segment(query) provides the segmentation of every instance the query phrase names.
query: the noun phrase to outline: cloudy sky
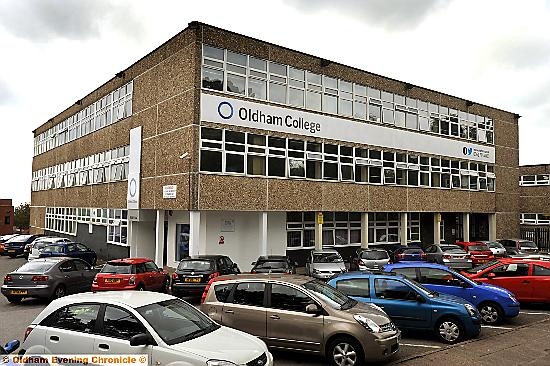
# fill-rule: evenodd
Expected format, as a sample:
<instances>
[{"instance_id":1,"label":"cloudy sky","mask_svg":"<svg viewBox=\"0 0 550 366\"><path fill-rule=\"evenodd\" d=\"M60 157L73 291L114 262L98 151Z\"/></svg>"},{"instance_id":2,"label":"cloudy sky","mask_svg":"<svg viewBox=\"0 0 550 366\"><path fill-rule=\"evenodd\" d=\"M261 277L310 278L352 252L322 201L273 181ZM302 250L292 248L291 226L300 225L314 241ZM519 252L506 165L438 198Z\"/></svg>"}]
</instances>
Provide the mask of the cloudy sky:
<instances>
[{"instance_id":1,"label":"cloudy sky","mask_svg":"<svg viewBox=\"0 0 550 366\"><path fill-rule=\"evenodd\" d=\"M550 163L550 0L509 1L499 0L323 0L218 1L118 0L1 0L0 7L0 144L4 155L0 163L0 198L12 198L16 204L30 200L32 149L32 130L66 108L187 26L190 21L196 20L379 74L520 114L520 164Z\"/></svg>"}]
</instances>

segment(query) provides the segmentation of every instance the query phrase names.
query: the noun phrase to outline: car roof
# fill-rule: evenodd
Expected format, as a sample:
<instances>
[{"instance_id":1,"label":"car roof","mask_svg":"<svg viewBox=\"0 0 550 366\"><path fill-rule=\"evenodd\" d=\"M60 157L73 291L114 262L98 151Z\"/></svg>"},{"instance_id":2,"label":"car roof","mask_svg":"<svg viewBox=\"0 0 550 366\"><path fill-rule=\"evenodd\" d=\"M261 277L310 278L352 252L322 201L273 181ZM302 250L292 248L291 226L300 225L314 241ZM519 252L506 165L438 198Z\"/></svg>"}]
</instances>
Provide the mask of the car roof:
<instances>
[{"instance_id":1,"label":"car roof","mask_svg":"<svg viewBox=\"0 0 550 366\"><path fill-rule=\"evenodd\" d=\"M341 280L366 277L366 278L373 277L388 277L393 278L398 277L403 278L404 276L400 274L394 272L374 271L351 271L353 272L348 272L340 274L332 278L337 280ZM332 279L327 280L330 282Z\"/></svg>"},{"instance_id":2,"label":"car roof","mask_svg":"<svg viewBox=\"0 0 550 366\"><path fill-rule=\"evenodd\" d=\"M334 253L338 253L338 251L334 249L314 249L313 251L312 249L312 254L319 254L328 253L332 254Z\"/></svg>"},{"instance_id":3,"label":"car roof","mask_svg":"<svg viewBox=\"0 0 550 366\"><path fill-rule=\"evenodd\" d=\"M297 285L301 285L308 282L315 280L309 276L301 275L277 274L272 273L270 274L266 273L264 274L248 274L226 275L221 276L216 278L216 282L231 281L263 280L267 280L285 282Z\"/></svg>"},{"instance_id":4,"label":"car roof","mask_svg":"<svg viewBox=\"0 0 550 366\"><path fill-rule=\"evenodd\" d=\"M260 256L257 261L274 260L287 260L288 258L287 256L281 255L268 255L264 256Z\"/></svg>"},{"instance_id":5,"label":"car roof","mask_svg":"<svg viewBox=\"0 0 550 366\"><path fill-rule=\"evenodd\" d=\"M152 259L147 258L143 257L136 257L132 258L126 258L110 260L106 263L112 263L119 264L117 263L128 264L139 264L148 262L152 262Z\"/></svg>"},{"instance_id":6,"label":"car roof","mask_svg":"<svg viewBox=\"0 0 550 366\"><path fill-rule=\"evenodd\" d=\"M408 262L401 262L389 264L384 267L393 268L404 268L417 267L430 268L443 269L448 270L448 267L440 264L423 262L419 261L412 261Z\"/></svg>"},{"instance_id":7,"label":"car roof","mask_svg":"<svg viewBox=\"0 0 550 366\"><path fill-rule=\"evenodd\" d=\"M183 258L181 261L190 260L212 260L223 257L228 257L224 255L197 255L195 256L191 256Z\"/></svg>"},{"instance_id":8,"label":"car roof","mask_svg":"<svg viewBox=\"0 0 550 366\"><path fill-rule=\"evenodd\" d=\"M534 259L528 258L514 257L511 257L507 258L500 258L497 260L503 263L529 263L548 266L550 263L550 261L546 260Z\"/></svg>"}]
</instances>

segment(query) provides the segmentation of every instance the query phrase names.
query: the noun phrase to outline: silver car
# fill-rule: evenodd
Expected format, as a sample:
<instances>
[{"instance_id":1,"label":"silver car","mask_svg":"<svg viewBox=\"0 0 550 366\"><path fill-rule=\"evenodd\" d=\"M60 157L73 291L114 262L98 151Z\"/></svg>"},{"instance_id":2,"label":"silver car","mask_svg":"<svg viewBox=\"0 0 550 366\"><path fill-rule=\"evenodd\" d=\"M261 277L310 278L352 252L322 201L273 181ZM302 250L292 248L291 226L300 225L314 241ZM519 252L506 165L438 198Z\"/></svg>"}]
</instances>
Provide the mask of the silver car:
<instances>
[{"instance_id":1,"label":"silver car","mask_svg":"<svg viewBox=\"0 0 550 366\"><path fill-rule=\"evenodd\" d=\"M347 271L345 264L340 254L336 250L330 249L325 249L321 250L313 250L306 262L306 274L312 277L324 280L331 278L335 274L343 273Z\"/></svg>"},{"instance_id":2,"label":"silver car","mask_svg":"<svg viewBox=\"0 0 550 366\"><path fill-rule=\"evenodd\" d=\"M7 274L4 279L4 283L1 287L1 291L10 303L18 303L24 298L59 298L64 296L69 293L74 293L88 291L91 289L92 282L97 272L85 262L77 258L57 257L50 258L40 258L26 263L15 271Z\"/></svg>"},{"instance_id":3,"label":"silver car","mask_svg":"<svg viewBox=\"0 0 550 366\"><path fill-rule=\"evenodd\" d=\"M454 269L468 269L472 268L472 260L467 252L457 245L447 244L442 244L440 245L431 245L425 249L426 258L427 262L438 263Z\"/></svg>"},{"instance_id":4,"label":"silver car","mask_svg":"<svg viewBox=\"0 0 550 366\"><path fill-rule=\"evenodd\" d=\"M384 266L389 263L390 259L389 255L387 251L383 249L363 249L361 248L356 251L356 255L350 264L350 270L358 270L362 271L367 270L383 270Z\"/></svg>"},{"instance_id":5,"label":"silver car","mask_svg":"<svg viewBox=\"0 0 550 366\"><path fill-rule=\"evenodd\" d=\"M487 245L492 252L495 257L506 257L507 255L506 249L501 243L493 241L481 241L481 243L483 243Z\"/></svg>"}]
</instances>

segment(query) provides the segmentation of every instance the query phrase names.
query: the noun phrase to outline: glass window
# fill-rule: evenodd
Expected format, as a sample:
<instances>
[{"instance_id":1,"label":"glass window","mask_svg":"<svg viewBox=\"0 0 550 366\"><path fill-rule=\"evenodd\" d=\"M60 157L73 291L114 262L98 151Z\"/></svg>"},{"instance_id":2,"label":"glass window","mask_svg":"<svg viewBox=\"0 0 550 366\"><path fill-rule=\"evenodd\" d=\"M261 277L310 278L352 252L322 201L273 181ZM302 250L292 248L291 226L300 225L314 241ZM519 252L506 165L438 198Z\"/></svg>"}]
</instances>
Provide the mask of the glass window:
<instances>
[{"instance_id":1,"label":"glass window","mask_svg":"<svg viewBox=\"0 0 550 366\"><path fill-rule=\"evenodd\" d=\"M245 94L245 77L237 75L232 74L228 74L227 77L227 91L237 93L243 95Z\"/></svg>"},{"instance_id":2,"label":"glass window","mask_svg":"<svg viewBox=\"0 0 550 366\"><path fill-rule=\"evenodd\" d=\"M189 254L189 234L190 228L189 224L176 224L176 242L175 240L176 247L175 256L175 260L179 261L188 256Z\"/></svg>"},{"instance_id":3,"label":"glass window","mask_svg":"<svg viewBox=\"0 0 550 366\"><path fill-rule=\"evenodd\" d=\"M264 303L264 293L265 285L264 283L250 282L238 283L234 293L233 303L238 304L244 305L257 306L262 307Z\"/></svg>"},{"instance_id":4,"label":"glass window","mask_svg":"<svg viewBox=\"0 0 550 366\"><path fill-rule=\"evenodd\" d=\"M378 298L386 299L405 300L416 300L417 293L410 287L406 284L402 282L397 280L385 279L375 279L375 293Z\"/></svg>"},{"instance_id":5,"label":"glass window","mask_svg":"<svg viewBox=\"0 0 550 366\"><path fill-rule=\"evenodd\" d=\"M103 321L103 330L102 334L109 337L118 338L128 340L135 335L142 333L146 333L145 327L131 314L120 308L108 305L105 309L105 313Z\"/></svg>"},{"instance_id":6,"label":"glass window","mask_svg":"<svg viewBox=\"0 0 550 366\"><path fill-rule=\"evenodd\" d=\"M83 304L79 305L71 305L60 309L48 316L41 324L42 325L56 328L60 328L85 333L93 333L96 326L96 322L100 306L99 304Z\"/></svg>"},{"instance_id":7,"label":"glass window","mask_svg":"<svg viewBox=\"0 0 550 366\"><path fill-rule=\"evenodd\" d=\"M370 279L366 278L364 279L354 279L338 281L336 285L336 288L348 296L366 297L370 297Z\"/></svg>"},{"instance_id":8,"label":"glass window","mask_svg":"<svg viewBox=\"0 0 550 366\"><path fill-rule=\"evenodd\" d=\"M216 172L222 172L222 151L217 151L201 150L201 158L200 167L201 171Z\"/></svg>"},{"instance_id":9,"label":"glass window","mask_svg":"<svg viewBox=\"0 0 550 366\"><path fill-rule=\"evenodd\" d=\"M448 286L461 286L461 281L457 279L449 272L440 269L432 268L420 268L420 283L425 284L437 285Z\"/></svg>"},{"instance_id":10,"label":"glass window","mask_svg":"<svg viewBox=\"0 0 550 366\"><path fill-rule=\"evenodd\" d=\"M276 284L273 284L271 291L271 307L277 309L301 312L305 312L305 309L308 304L314 303L314 301L308 296L302 292L289 286Z\"/></svg>"},{"instance_id":11,"label":"glass window","mask_svg":"<svg viewBox=\"0 0 550 366\"><path fill-rule=\"evenodd\" d=\"M284 85L279 84L271 82L270 81L269 88L269 100L273 102L284 103L286 103L286 86Z\"/></svg>"},{"instance_id":12,"label":"glass window","mask_svg":"<svg viewBox=\"0 0 550 366\"><path fill-rule=\"evenodd\" d=\"M254 98L265 100L267 97L267 85L265 80L261 80L257 79L249 78L248 83L248 96Z\"/></svg>"},{"instance_id":13,"label":"glass window","mask_svg":"<svg viewBox=\"0 0 550 366\"><path fill-rule=\"evenodd\" d=\"M509 277L528 276L528 271L529 265L522 263L513 263L499 266L490 271L494 273L496 277Z\"/></svg>"},{"instance_id":14,"label":"glass window","mask_svg":"<svg viewBox=\"0 0 550 366\"><path fill-rule=\"evenodd\" d=\"M284 177L286 176L285 169L285 158L269 157L268 160L268 176Z\"/></svg>"},{"instance_id":15,"label":"glass window","mask_svg":"<svg viewBox=\"0 0 550 366\"><path fill-rule=\"evenodd\" d=\"M337 112L338 102L338 98L339 97L331 95L325 94L323 96L323 111L328 113L332 113L336 114L338 111Z\"/></svg>"},{"instance_id":16,"label":"glass window","mask_svg":"<svg viewBox=\"0 0 550 366\"><path fill-rule=\"evenodd\" d=\"M392 269L392 272L394 272L409 278L410 279L416 280L417 279L416 270L414 267L410 267L408 268L396 268Z\"/></svg>"},{"instance_id":17,"label":"glass window","mask_svg":"<svg viewBox=\"0 0 550 366\"><path fill-rule=\"evenodd\" d=\"M216 90L223 91L223 70L216 70L208 68L203 68L203 74L202 85L204 88Z\"/></svg>"},{"instance_id":18,"label":"glass window","mask_svg":"<svg viewBox=\"0 0 550 366\"><path fill-rule=\"evenodd\" d=\"M321 94L319 93L314 92L310 91L307 91L306 98L306 107L309 109L316 111L321 111Z\"/></svg>"},{"instance_id":19,"label":"glass window","mask_svg":"<svg viewBox=\"0 0 550 366\"><path fill-rule=\"evenodd\" d=\"M216 298L218 301L222 302L226 302L229 295L233 287L233 284L223 284L219 285L215 285L214 287Z\"/></svg>"},{"instance_id":20,"label":"glass window","mask_svg":"<svg viewBox=\"0 0 550 366\"><path fill-rule=\"evenodd\" d=\"M533 265L533 275L536 276L550 276L550 268L544 267L537 265Z\"/></svg>"}]
</instances>

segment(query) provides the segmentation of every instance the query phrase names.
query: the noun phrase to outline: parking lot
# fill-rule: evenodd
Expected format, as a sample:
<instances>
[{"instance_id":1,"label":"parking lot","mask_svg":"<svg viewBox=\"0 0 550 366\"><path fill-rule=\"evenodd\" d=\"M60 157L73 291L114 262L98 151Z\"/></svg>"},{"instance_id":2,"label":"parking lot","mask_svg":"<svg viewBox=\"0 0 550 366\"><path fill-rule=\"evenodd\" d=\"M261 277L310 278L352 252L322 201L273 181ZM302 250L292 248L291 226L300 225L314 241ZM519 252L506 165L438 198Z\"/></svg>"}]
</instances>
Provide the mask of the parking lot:
<instances>
[{"instance_id":1,"label":"parking lot","mask_svg":"<svg viewBox=\"0 0 550 366\"><path fill-rule=\"evenodd\" d=\"M418 362L418 357L433 357L438 354L442 357L452 357L451 352L462 352L465 347L473 348L478 343L480 347L489 348L486 352L490 352L491 348L498 349L502 343L502 339L509 339L514 338L513 334L516 330L521 331L523 340L527 331L527 338L537 339L540 335L535 333L537 323L545 320L550 319L550 307L543 305L531 305L522 308L518 317L496 326L483 326L481 335L475 340L447 349L445 345L433 339L431 335L416 333L403 333L400 352L385 364L406 364ZM4 296L0 296L0 315L1 343L13 339L22 340L26 327L47 304L47 302L29 299L24 301L17 305L8 303ZM274 352L277 366L290 365L328 365L321 357L284 352ZM15 269L25 262L24 258L11 259L7 257L0 257L0 273L3 279L5 274ZM445 351L441 353L421 356L432 351ZM531 327L528 325L533 325L533 334L529 334ZM515 352L522 352L523 347ZM505 359L501 366L507 364ZM507 363L511 365L518 363ZM458 363L452 362L453 365Z\"/></svg>"}]
</instances>

